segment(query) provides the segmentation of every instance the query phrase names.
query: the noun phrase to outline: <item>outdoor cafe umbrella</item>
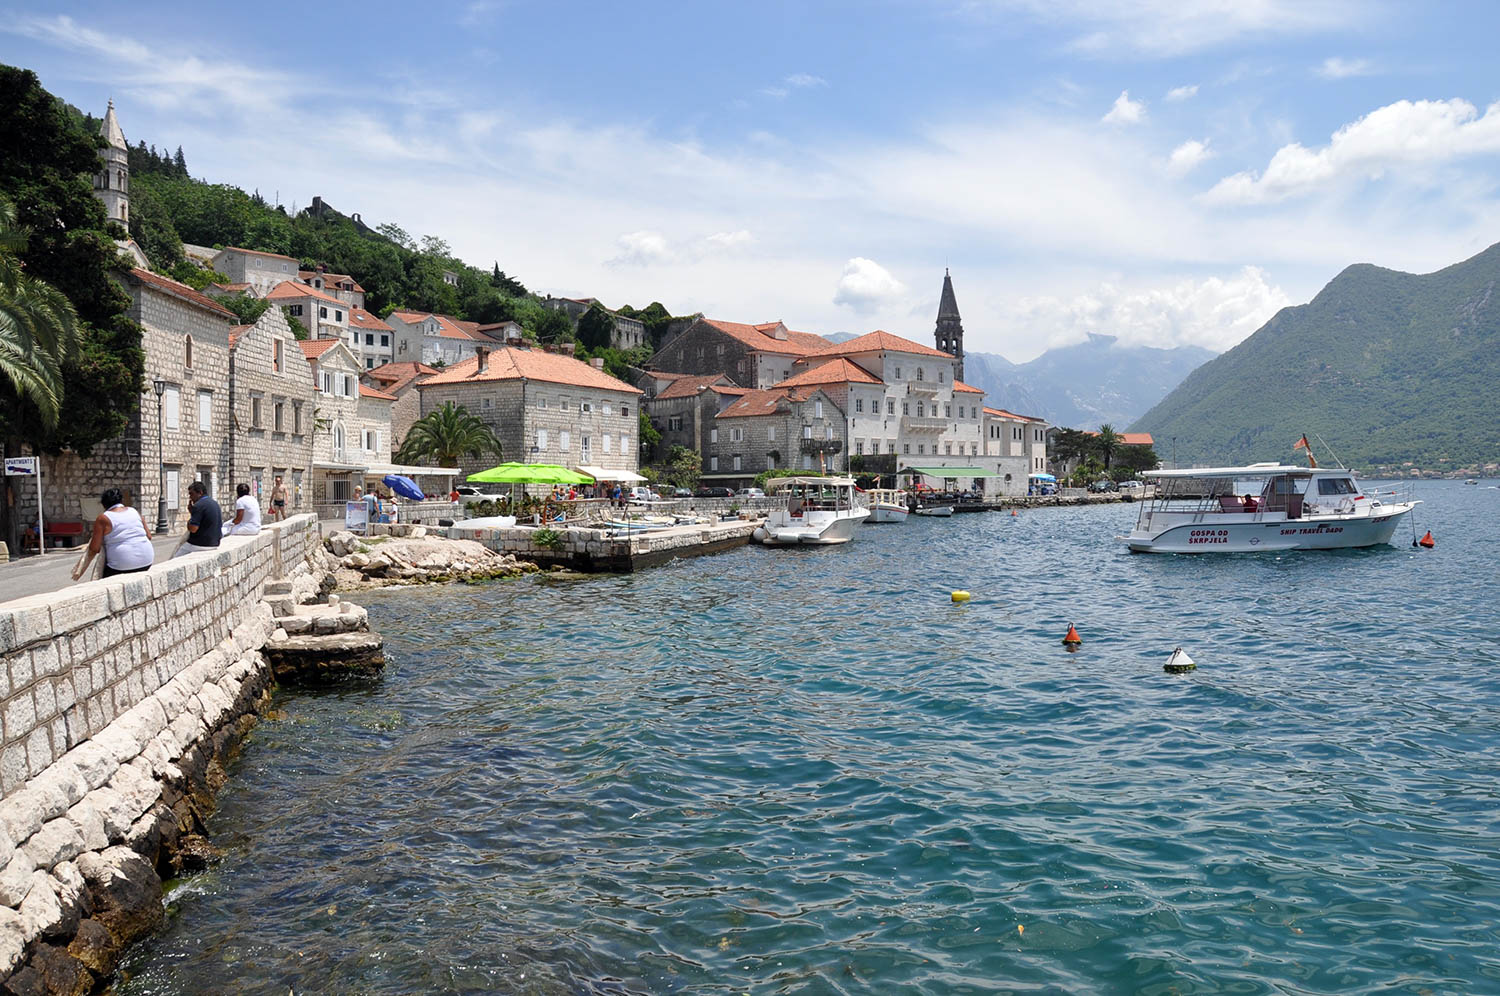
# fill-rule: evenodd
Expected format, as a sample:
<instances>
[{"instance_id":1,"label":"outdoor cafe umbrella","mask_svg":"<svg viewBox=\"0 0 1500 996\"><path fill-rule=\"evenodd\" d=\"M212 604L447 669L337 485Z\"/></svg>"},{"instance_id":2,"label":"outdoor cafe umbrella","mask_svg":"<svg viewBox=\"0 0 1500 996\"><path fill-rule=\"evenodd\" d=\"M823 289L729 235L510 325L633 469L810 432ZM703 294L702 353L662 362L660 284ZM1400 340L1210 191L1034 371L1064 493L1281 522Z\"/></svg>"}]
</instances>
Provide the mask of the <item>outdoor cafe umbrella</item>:
<instances>
[{"instance_id":1,"label":"outdoor cafe umbrella","mask_svg":"<svg viewBox=\"0 0 1500 996\"><path fill-rule=\"evenodd\" d=\"M512 463L503 464L467 476L468 482L523 484L594 484L594 478L559 465Z\"/></svg>"},{"instance_id":2,"label":"outdoor cafe umbrella","mask_svg":"<svg viewBox=\"0 0 1500 996\"><path fill-rule=\"evenodd\" d=\"M390 474L382 478L382 483L396 494L402 497L415 501L425 501L425 494L409 476Z\"/></svg>"}]
</instances>

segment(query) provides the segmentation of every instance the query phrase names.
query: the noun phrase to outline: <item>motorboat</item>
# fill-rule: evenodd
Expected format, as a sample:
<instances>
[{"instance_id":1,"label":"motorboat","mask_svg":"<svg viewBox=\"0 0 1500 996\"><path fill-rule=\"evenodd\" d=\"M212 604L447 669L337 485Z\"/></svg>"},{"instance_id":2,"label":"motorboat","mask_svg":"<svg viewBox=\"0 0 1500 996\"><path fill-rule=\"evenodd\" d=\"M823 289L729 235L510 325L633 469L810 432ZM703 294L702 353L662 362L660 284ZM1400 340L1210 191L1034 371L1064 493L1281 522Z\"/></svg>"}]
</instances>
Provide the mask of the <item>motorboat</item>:
<instances>
[{"instance_id":1,"label":"motorboat","mask_svg":"<svg viewBox=\"0 0 1500 996\"><path fill-rule=\"evenodd\" d=\"M870 516L865 520L866 524L905 523L910 513L903 491L889 489L874 489L867 492L867 499Z\"/></svg>"},{"instance_id":2,"label":"motorboat","mask_svg":"<svg viewBox=\"0 0 1500 996\"><path fill-rule=\"evenodd\" d=\"M786 495L786 504L772 509L764 523L753 531L752 538L763 544L782 546L807 545L834 545L848 542L871 513L864 503L852 477L799 477L773 478L766 487L773 496Z\"/></svg>"},{"instance_id":3,"label":"motorboat","mask_svg":"<svg viewBox=\"0 0 1500 996\"><path fill-rule=\"evenodd\" d=\"M954 505L944 503L920 504L915 511L915 515L930 517L951 517L954 513Z\"/></svg>"},{"instance_id":4,"label":"motorboat","mask_svg":"<svg viewBox=\"0 0 1500 996\"><path fill-rule=\"evenodd\" d=\"M1143 498L1135 527L1125 539L1130 551L1162 553L1241 552L1355 548L1389 543L1401 521L1420 501L1385 502L1363 492L1348 469L1288 466L1275 463L1259 463L1241 467L1146 471L1142 476L1157 482L1155 493Z\"/></svg>"}]
</instances>

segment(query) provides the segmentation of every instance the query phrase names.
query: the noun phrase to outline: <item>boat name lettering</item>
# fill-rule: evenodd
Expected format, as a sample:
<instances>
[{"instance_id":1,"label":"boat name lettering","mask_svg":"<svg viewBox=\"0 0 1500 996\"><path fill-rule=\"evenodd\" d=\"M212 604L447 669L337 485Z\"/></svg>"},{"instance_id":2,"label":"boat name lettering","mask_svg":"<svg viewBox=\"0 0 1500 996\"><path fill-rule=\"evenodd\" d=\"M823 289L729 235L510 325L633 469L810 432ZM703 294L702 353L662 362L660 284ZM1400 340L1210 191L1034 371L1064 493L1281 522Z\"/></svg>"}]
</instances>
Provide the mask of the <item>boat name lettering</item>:
<instances>
[{"instance_id":1,"label":"boat name lettering","mask_svg":"<svg viewBox=\"0 0 1500 996\"><path fill-rule=\"evenodd\" d=\"M1336 526L1320 525L1316 527L1308 527L1285 529L1281 530L1281 535L1311 534L1327 534L1342 533L1342 527Z\"/></svg>"},{"instance_id":2,"label":"boat name lettering","mask_svg":"<svg viewBox=\"0 0 1500 996\"><path fill-rule=\"evenodd\" d=\"M1228 529L1195 529L1190 531L1189 545L1205 544L1228 544Z\"/></svg>"}]
</instances>

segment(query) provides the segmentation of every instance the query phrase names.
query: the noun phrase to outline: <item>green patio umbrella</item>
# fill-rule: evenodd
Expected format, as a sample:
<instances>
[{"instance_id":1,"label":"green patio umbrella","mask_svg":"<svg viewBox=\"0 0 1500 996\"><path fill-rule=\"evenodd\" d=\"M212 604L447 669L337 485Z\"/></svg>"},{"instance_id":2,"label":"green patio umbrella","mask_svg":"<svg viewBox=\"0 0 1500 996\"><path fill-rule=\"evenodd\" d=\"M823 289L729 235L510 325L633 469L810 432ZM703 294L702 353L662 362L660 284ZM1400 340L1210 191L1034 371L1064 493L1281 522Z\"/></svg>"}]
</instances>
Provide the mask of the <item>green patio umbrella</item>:
<instances>
[{"instance_id":1,"label":"green patio umbrella","mask_svg":"<svg viewBox=\"0 0 1500 996\"><path fill-rule=\"evenodd\" d=\"M467 481L471 482L513 484L593 484L595 479L559 465L512 463L503 464L468 476Z\"/></svg>"}]
</instances>

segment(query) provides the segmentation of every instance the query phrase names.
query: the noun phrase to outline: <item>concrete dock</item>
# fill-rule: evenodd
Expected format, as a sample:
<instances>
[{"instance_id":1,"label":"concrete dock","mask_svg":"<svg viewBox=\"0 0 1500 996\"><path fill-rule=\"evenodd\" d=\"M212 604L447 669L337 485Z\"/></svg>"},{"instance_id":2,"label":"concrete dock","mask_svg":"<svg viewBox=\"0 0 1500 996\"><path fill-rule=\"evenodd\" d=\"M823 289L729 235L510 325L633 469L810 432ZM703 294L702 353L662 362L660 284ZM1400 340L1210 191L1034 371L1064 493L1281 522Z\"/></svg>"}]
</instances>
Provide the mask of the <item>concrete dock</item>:
<instances>
[{"instance_id":1,"label":"concrete dock","mask_svg":"<svg viewBox=\"0 0 1500 996\"><path fill-rule=\"evenodd\" d=\"M556 565L587 573L626 573L659 565L672 559L715 553L749 544L751 533L763 520L734 520L675 526L649 530L597 527L566 527L555 529L556 544L543 546L536 541L545 529L529 525L506 528L468 526L459 522L447 530L449 538L474 540L497 552L511 554L547 567Z\"/></svg>"}]
</instances>

